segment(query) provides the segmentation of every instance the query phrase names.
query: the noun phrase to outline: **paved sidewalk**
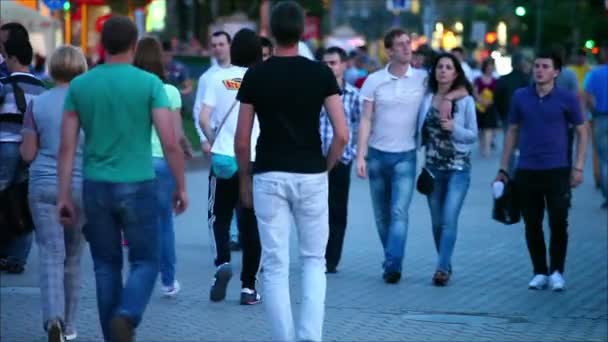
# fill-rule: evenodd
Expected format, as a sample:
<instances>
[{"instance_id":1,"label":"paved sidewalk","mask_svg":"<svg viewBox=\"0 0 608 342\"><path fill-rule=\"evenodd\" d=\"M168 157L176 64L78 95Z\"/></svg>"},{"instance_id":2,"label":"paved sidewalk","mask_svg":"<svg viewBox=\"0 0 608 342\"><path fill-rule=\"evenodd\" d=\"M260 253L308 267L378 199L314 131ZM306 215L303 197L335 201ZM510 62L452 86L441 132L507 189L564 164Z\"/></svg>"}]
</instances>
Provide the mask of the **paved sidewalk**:
<instances>
[{"instance_id":1,"label":"paved sidewalk","mask_svg":"<svg viewBox=\"0 0 608 342\"><path fill-rule=\"evenodd\" d=\"M566 275L568 290L562 293L527 290L532 273L521 224L505 227L490 219L491 203L490 183L495 173L497 161L474 158L471 188L461 216L454 260L454 277L447 288L436 288L430 285L436 259L431 233L429 213L425 198L416 193L410 212L410 225L404 269L404 279L399 285L385 285L381 278L382 251L374 225L367 181L353 177L349 220L343 258L338 274L328 276L327 308L324 335L326 340L344 341L397 340L420 341L430 340L445 341L608 341L608 213L599 209L601 198L592 185L590 167L586 171L584 184L574 192ZM238 305L240 285L236 275L230 284L227 302L209 303L208 294L213 272L206 215L207 171L199 165L194 165L187 175L191 206L187 212L176 220L178 262L177 277L183 289L176 299L160 299L160 290L156 291L138 331L138 341L216 341L269 340L270 332L262 306L244 307ZM25 275L18 276L0 275L0 341L46 341L42 328L39 290L37 286L38 256L34 247ZM79 341L97 341L102 339L97 317L92 263L87 249L83 264L84 272L78 325ZM293 233L291 290L298 295L300 286L295 237ZM240 253L233 253L234 268L237 275L240 269ZM299 312L297 302L293 312Z\"/></svg>"}]
</instances>

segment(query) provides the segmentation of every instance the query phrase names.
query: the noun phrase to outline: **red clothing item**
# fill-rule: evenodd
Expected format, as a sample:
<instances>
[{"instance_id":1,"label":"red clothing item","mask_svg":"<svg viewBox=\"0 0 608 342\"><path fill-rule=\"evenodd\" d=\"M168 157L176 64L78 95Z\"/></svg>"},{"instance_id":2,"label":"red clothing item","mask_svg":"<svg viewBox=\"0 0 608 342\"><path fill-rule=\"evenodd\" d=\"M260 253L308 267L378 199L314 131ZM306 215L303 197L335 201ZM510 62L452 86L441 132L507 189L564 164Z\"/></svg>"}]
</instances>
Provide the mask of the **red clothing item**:
<instances>
[{"instance_id":1,"label":"red clothing item","mask_svg":"<svg viewBox=\"0 0 608 342\"><path fill-rule=\"evenodd\" d=\"M354 86L359 89L361 89L363 84L365 81L367 77L368 76L363 76L365 77L358 78L355 82Z\"/></svg>"}]
</instances>

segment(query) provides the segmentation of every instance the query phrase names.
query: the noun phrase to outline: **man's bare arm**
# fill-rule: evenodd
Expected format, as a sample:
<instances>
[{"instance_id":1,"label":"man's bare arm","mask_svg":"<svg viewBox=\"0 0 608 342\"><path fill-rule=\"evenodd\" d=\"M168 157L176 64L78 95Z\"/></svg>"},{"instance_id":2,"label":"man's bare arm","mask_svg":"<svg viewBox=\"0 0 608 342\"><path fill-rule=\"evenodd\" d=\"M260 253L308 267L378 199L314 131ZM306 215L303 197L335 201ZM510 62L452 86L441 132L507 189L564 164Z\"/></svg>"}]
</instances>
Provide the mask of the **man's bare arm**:
<instances>
[{"instance_id":1,"label":"man's bare arm","mask_svg":"<svg viewBox=\"0 0 608 342\"><path fill-rule=\"evenodd\" d=\"M204 135L211 144L213 142L215 138L213 130L211 129L210 122L211 113L213 112L214 108L205 104L203 104L200 115L199 119L199 123Z\"/></svg>"},{"instance_id":2,"label":"man's bare arm","mask_svg":"<svg viewBox=\"0 0 608 342\"><path fill-rule=\"evenodd\" d=\"M510 124L507 133L505 137L503 152L501 160L500 168L505 171L509 169L510 160L513 152L517 143L519 135L519 125L514 124Z\"/></svg>"},{"instance_id":3,"label":"man's bare arm","mask_svg":"<svg viewBox=\"0 0 608 342\"><path fill-rule=\"evenodd\" d=\"M61 139L58 157L58 197L61 199L66 199L71 198L71 192L72 172L75 154L77 148L80 125L78 114L73 111L65 111L63 117L61 127Z\"/></svg>"}]
</instances>

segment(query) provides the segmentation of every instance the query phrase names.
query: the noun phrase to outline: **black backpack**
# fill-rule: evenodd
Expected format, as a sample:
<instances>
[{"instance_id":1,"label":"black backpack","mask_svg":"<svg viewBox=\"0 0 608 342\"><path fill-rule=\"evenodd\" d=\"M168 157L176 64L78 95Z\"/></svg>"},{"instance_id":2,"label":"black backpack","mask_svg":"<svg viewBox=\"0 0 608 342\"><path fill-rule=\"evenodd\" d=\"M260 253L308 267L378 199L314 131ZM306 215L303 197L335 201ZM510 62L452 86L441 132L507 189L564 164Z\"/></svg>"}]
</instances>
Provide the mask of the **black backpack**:
<instances>
[{"instance_id":1,"label":"black backpack","mask_svg":"<svg viewBox=\"0 0 608 342\"><path fill-rule=\"evenodd\" d=\"M20 182L17 180L10 183L8 187L0 192L0 237L2 240L9 239L13 236L23 235L32 231L34 227L28 200L28 180ZM27 104L25 94L23 90L18 84L16 80L11 79L15 101L19 113L4 114L0 115L0 121L5 122L22 123L24 115L27 109ZM23 168L23 165L17 165L17 172ZM0 98L0 103L4 102L4 98Z\"/></svg>"}]
</instances>

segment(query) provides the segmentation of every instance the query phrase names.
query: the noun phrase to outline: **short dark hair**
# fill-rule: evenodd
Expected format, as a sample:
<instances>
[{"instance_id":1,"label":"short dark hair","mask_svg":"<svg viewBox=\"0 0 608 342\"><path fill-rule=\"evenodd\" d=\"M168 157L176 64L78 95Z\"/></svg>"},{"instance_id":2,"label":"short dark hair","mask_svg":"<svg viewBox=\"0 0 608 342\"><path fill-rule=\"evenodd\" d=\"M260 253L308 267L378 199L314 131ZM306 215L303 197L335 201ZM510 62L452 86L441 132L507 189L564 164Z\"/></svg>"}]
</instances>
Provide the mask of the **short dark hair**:
<instances>
[{"instance_id":1,"label":"short dark hair","mask_svg":"<svg viewBox=\"0 0 608 342\"><path fill-rule=\"evenodd\" d=\"M454 53L459 53L463 55L465 54L465 51L463 47L457 46L459 47L455 47L451 49L451 52Z\"/></svg>"},{"instance_id":2,"label":"short dark hair","mask_svg":"<svg viewBox=\"0 0 608 342\"><path fill-rule=\"evenodd\" d=\"M455 90L464 86L471 95L473 92L472 86L468 80L465 74L461 64L454 54L445 52L438 55L434 60L430 69L428 81L429 90L433 93L437 93L438 89L438 83L436 77L436 69L439 62L442 58L449 58L452 62L457 73L457 77L453 82L450 90Z\"/></svg>"},{"instance_id":3,"label":"short dark hair","mask_svg":"<svg viewBox=\"0 0 608 342\"><path fill-rule=\"evenodd\" d=\"M386 49L390 49L393 47L394 41L396 38L402 35L408 35L407 31L404 30L399 28L394 28L396 29L392 29L385 34L384 39L384 46Z\"/></svg>"},{"instance_id":4,"label":"short dark hair","mask_svg":"<svg viewBox=\"0 0 608 342\"><path fill-rule=\"evenodd\" d=\"M20 64L26 66L31 64L33 59L33 49L31 44L28 40L12 39L8 39L4 44L5 51L8 58L12 57L16 57Z\"/></svg>"},{"instance_id":5,"label":"short dark hair","mask_svg":"<svg viewBox=\"0 0 608 342\"><path fill-rule=\"evenodd\" d=\"M276 40L278 45L287 46L293 45L299 42L299 41L304 29L304 12L301 6L293 0L279 2L272 10L270 21L271 32Z\"/></svg>"},{"instance_id":6,"label":"short dark hair","mask_svg":"<svg viewBox=\"0 0 608 342\"><path fill-rule=\"evenodd\" d=\"M264 48L268 48L271 50L272 50L274 46L272 42L269 38L265 37L260 37L261 46Z\"/></svg>"},{"instance_id":7,"label":"short dark hair","mask_svg":"<svg viewBox=\"0 0 608 342\"><path fill-rule=\"evenodd\" d=\"M493 67L495 64L494 59L490 57L483 60L481 66L481 72L484 73L487 68L492 65Z\"/></svg>"},{"instance_id":8,"label":"short dark hair","mask_svg":"<svg viewBox=\"0 0 608 342\"><path fill-rule=\"evenodd\" d=\"M344 49L341 48L336 46L333 46L328 48L324 51L323 55L333 54L337 54L339 57L341 62L346 62L348 58L348 56Z\"/></svg>"},{"instance_id":9,"label":"short dark hair","mask_svg":"<svg viewBox=\"0 0 608 342\"><path fill-rule=\"evenodd\" d=\"M553 67L556 69L561 71L562 67L562 58L559 52L554 49L550 49L552 50L542 50L538 52L537 53L535 59L543 58L544 59L551 59L553 63Z\"/></svg>"},{"instance_id":10,"label":"short dark hair","mask_svg":"<svg viewBox=\"0 0 608 342\"><path fill-rule=\"evenodd\" d=\"M247 68L262 61L262 46L258 35L253 31L244 27L235 34L230 49L230 53L231 63L234 65Z\"/></svg>"},{"instance_id":11,"label":"short dark hair","mask_svg":"<svg viewBox=\"0 0 608 342\"><path fill-rule=\"evenodd\" d=\"M232 39L230 35L226 32L222 30L218 31L217 31L212 34L212 37L216 37L225 36L229 45L232 41Z\"/></svg>"},{"instance_id":12,"label":"short dark hair","mask_svg":"<svg viewBox=\"0 0 608 342\"><path fill-rule=\"evenodd\" d=\"M110 55L114 55L126 52L137 42L137 28L133 22L128 17L119 15L114 15L105 22L102 30L101 37L102 44L105 49Z\"/></svg>"},{"instance_id":13,"label":"short dark hair","mask_svg":"<svg viewBox=\"0 0 608 342\"><path fill-rule=\"evenodd\" d=\"M29 41L29 34L27 30L22 24L15 22L9 22L11 23L6 23L1 26L0 25L0 30L3 31L8 31L8 39L25 40Z\"/></svg>"},{"instance_id":14,"label":"short dark hair","mask_svg":"<svg viewBox=\"0 0 608 342\"><path fill-rule=\"evenodd\" d=\"M166 81L166 77L162 57L161 45L156 38L148 36L140 39L137 45L134 58L133 65L141 69L156 75L164 82Z\"/></svg>"}]
</instances>

